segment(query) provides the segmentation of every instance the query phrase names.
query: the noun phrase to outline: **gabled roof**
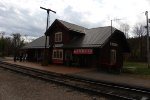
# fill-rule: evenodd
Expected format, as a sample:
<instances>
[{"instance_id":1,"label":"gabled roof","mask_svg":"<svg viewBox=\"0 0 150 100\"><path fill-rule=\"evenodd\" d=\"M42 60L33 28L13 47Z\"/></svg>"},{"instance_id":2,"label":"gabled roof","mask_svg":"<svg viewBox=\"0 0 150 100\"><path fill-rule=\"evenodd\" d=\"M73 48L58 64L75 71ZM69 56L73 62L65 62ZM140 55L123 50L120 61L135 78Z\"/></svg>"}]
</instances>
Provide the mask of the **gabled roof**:
<instances>
[{"instance_id":1,"label":"gabled roof","mask_svg":"<svg viewBox=\"0 0 150 100\"><path fill-rule=\"evenodd\" d=\"M77 25L67 22L62 20L56 19L57 20L67 28L72 31L75 31L81 33L85 33L85 30L87 30L87 28Z\"/></svg>"},{"instance_id":2,"label":"gabled roof","mask_svg":"<svg viewBox=\"0 0 150 100\"><path fill-rule=\"evenodd\" d=\"M69 44L66 44L62 47L67 47L65 48L72 47L99 47L103 45L101 44L105 44L104 43L108 38L111 34L111 26L103 27L93 28L89 29L81 26L70 23L62 20L56 19L47 31L46 34L51 33L50 30L52 27L54 25L58 23L62 25L67 28L67 29L71 31L76 31L74 32L85 34L83 35L80 37L80 36L72 40ZM116 29L112 27L112 34Z\"/></svg>"},{"instance_id":3,"label":"gabled roof","mask_svg":"<svg viewBox=\"0 0 150 100\"><path fill-rule=\"evenodd\" d=\"M118 30L117 29L110 26L94 28L88 29L84 27L70 23L60 20L56 19L50 27L46 32L45 34L47 34L50 30L54 24L60 24L64 26L66 28L71 31L75 31L77 33L81 33L84 35L78 35L76 36L67 44L56 45L55 47L70 48L88 48L92 47L96 48L98 47L102 47L109 41L109 37L110 38L114 35L118 37L117 40L118 38L123 45L122 48L124 48L125 52L129 52L129 47L125 37L124 33ZM44 48L45 42L45 36L43 36L39 38L30 43L23 48ZM48 41L50 39L47 39L47 48L49 44ZM119 39L121 38L122 40Z\"/></svg>"},{"instance_id":4,"label":"gabled roof","mask_svg":"<svg viewBox=\"0 0 150 100\"><path fill-rule=\"evenodd\" d=\"M67 22L62 20L56 19L45 33L46 34L48 35L50 31L54 25L59 23L60 24L66 28L67 29L71 31L72 31L83 34L86 32L84 31L88 29L87 28L74 24Z\"/></svg>"},{"instance_id":5,"label":"gabled roof","mask_svg":"<svg viewBox=\"0 0 150 100\"><path fill-rule=\"evenodd\" d=\"M45 41L46 37L45 36L41 36L43 37L40 37L33 41L23 47L23 49L32 49L33 48L34 49L39 48L43 49L41 48L45 48ZM49 39L47 39L47 48L49 48ZM48 38L48 37L47 36L47 38Z\"/></svg>"},{"instance_id":6,"label":"gabled roof","mask_svg":"<svg viewBox=\"0 0 150 100\"><path fill-rule=\"evenodd\" d=\"M111 31L111 26L106 26L108 27L101 27L89 29L85 30L85 35L81 37L79 37L73 40L68 44L64 45L64 47L99 47L103 46L103 45L114 32L116 29L112 27L112 34Z\"/></svg>"}]
</instances>

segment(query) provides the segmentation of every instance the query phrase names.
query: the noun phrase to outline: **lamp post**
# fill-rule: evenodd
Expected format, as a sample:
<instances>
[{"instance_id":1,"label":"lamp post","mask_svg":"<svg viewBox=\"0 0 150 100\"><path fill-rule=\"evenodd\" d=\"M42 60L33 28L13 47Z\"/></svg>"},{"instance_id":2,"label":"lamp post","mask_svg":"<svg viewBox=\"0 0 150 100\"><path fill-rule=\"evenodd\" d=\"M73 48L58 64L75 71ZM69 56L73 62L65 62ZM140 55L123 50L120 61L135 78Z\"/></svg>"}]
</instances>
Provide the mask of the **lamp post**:
<instances>
[{"instance_id":1,"label":"lamp post","mask_svg":"<svg viewBox=\"0 0 150 100\"><path fill-rule=\"evenodd\" d=\"M46 51L47 47L47 34L45 32L45 43L44 56L42 64L43 66L47 66L48 65L47 54L47 49ZM48 30L48 26L49 18L49 13L50 11L54 13L56 13L56 12L50 9L45 8L43 7L39 7L42 9L47 11L47 19L46 32Z\"/></svg>"},{"instance_id":2,"label":"lamp post","mask_svg":"<svg viewBox=\"0 0 150 100\"><path fill-rule=\"evenodd\" d=\"M146 22L147 26L146 24L147 32L147 56L148 68L150 68L150 58L149 45L149 33L148 20L148 11L145 12L146 18Z\"/></svg>"}]
</instances>

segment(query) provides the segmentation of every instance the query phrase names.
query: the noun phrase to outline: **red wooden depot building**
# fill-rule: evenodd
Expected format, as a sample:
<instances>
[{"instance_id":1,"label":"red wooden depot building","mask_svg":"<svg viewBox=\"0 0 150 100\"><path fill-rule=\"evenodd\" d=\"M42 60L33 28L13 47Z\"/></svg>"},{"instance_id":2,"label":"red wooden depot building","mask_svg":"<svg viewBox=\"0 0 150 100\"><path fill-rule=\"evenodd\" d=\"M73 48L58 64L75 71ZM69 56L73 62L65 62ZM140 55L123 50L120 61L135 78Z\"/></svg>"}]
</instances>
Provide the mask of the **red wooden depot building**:
<instances>
[{"instance_id":1,"label":"red wooden depot building","mask_svg":"<svg viewBox=\"0 0 150 100\"><path fill-rule=\"evenodd\" d=\"M93 28L89 29L81 26L76 25L71 23L56 19L45 33L46 34L48 35L49 39L49 45L47 46L50 53L49 58L50 60L51 58L52 63L59 64L69 65L73 66L92 67L99 67L97 68L106 67L118 69L122 68L123 64L123 55L130 52L129 46L125 37L124 33L117 29L110 26ZM28 51L35 51L41 50L37 48L32 48L32 47L29 43L26 47L27 52ZM38 55L41 55L42 49ZM44 48L44 43L43 45L43 50ZM27 46L30 45L31 47Z\"/></svg>"}]
</instances>

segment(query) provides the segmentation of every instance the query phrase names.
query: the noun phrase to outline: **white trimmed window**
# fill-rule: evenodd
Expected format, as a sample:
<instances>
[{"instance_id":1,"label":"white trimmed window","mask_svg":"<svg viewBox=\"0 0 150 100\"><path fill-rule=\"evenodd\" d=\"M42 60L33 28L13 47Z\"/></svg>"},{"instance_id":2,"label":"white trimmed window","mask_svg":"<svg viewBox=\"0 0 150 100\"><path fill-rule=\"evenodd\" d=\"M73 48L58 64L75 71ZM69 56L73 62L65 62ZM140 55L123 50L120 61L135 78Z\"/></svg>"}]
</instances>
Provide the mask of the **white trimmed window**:
<instances>
[{"instance_id":1,"label":"white trimmed window","mask_svg":"<svg viewBox=\"0 0 150 100\"><path fill-rule=\"evenodd\" d=\"M111 50L111 64L115 64L116 62L116 50L112 49L114 50Z\"/></svg>"},{"instance_id":2,"label":"white trimmed window","mask_svg":"<svg viewBox=\"0 0 150 100\"><path fill-rule=\"evenodd\" d=\"M63 50L61 49L56 49L54 50L53 51L53 59L58 59L63 60Z\"/></svg>"},{"instance_id":3,"label":"white trimmed window","mask_svg":"<svg viewBox=\"0 0 150 100\"><path fill-rule=\"evenodd\" d=\"M55 34L55 42L62 42L62 32L58 32L56 33Z\"/></svg>"}]
</instances>

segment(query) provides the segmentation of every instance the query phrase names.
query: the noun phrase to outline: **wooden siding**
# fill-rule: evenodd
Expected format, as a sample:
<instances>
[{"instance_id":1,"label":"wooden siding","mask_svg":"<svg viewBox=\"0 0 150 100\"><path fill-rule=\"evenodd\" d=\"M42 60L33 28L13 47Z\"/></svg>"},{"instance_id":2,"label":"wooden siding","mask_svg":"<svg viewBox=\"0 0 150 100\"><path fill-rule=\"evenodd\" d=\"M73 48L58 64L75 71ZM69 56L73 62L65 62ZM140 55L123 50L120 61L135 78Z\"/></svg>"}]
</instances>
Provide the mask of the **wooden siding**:
<instances>
[{"instance_id":1,"label":"wooden siding","mask_svg":"<svg viewBox=\"0 0 150 100\"><path fill-rule=\"evenodd\" d=\"M110 39L112 40L108 42L103 48L99 49L99 64L98 62L99 67L103 67L112 68L114 69L117 68L115 69L120 68L123 66L123 55L121 47L119 43L114 39ZM116 63L112 64L111 63L111 50L116 50ZM109 44L114 43L118 44L118 46L113 46Z\"/></svg>"}]
</instances>

